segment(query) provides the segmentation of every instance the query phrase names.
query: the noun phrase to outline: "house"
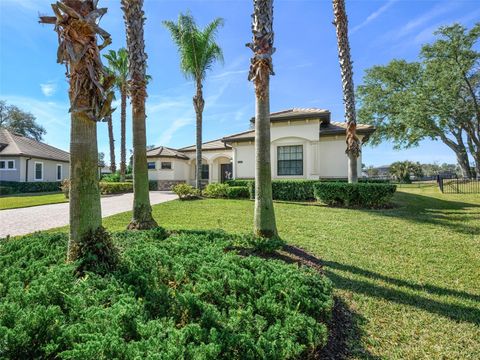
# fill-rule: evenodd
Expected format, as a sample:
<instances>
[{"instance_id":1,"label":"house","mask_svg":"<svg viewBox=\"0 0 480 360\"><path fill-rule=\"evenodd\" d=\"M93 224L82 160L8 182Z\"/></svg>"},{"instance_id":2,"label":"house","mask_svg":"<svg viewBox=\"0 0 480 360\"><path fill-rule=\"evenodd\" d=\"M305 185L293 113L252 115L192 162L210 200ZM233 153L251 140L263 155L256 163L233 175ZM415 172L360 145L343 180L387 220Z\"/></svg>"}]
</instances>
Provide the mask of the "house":
<instances>
[{"instance_id":1,"label":"house","mask_svg":"<svg viewBox=\"0 0 480 360\"><path fill-rule=\"evenodd\" d=\"M69 153L57 148L11 132L9 130L0 128L0 181L29 182L51 182L60 181L69 177Z\"/></svg>"},{"instance_id":2,"label":"house","mask_svg":"<svg viewBox=\"0 0 480 360\"><path fill-rule=\"evenodd\" d=\"M346 128L345 123L331 121L329 110L310 108L294 108L271 114L271 159L273 179L308 179L331 178L346 178L348 173L348 159L345 153L345 138ZM222 182L228 179L253 179L255 175L255 130L251 129L246 131L203 143L202 148L202 179L206 182ZM187 147L177 149L161 146L147 152L149 179L158 181L159 189L170 189L173 184L184 183L195 184L195 145ZM357 124L357 133L362 143L376 130L373 126ZM358 171L360 177L362 160L361 155L358 160ZM255 118L249 121L254 124Z\"/></svg>"}]
</instances>

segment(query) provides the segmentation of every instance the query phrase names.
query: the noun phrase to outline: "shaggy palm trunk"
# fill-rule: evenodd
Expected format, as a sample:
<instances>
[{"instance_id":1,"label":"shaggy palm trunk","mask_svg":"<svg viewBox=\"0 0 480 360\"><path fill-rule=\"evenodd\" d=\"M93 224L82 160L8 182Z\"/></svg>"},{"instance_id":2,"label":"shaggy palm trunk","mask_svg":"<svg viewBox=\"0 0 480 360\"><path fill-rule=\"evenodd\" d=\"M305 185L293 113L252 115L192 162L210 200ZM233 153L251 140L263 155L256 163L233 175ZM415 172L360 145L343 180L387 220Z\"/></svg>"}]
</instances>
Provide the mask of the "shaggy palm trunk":
<instances>
[{"instance_id":1,"label":"shaggy palm trunk","mask_svg":"<svg viewBox=\"0 0 480 360\"><path fill-rule=\"evenodd\" d=\"M122 0L122 8L126 25L127 41L129 60L129 75L130 79L129 90L131 98L132 108L133 148L133 171L134 193L133 216L128 228L131 229L147 229L158 226L152 216L152 211L149 198L149 186L146 151L146 129L145 125L146 115L145 108L146 94L146 62L147 56L145 52L143 24L145 20L143 9L143 0Z\"/></svg>"},{"instance_id":2,"label":"shaggy palm trunk","mask_svg":"<svg viewBox=\"0 0 480 360\"><path fill-rule=\"evenodd\" d=\"M112 116L109 116L107 121L109 138L110 156L110 169L112 173L115 173L116 171L115 149L114 142L113 125L112 120Z\"/></svg>"},{"instance_id":3,"label":"shaggy palm trunk","mask_svg":"<svg viewBox=\"0 0 480 360\"><path fill-rule=\"evenodd\" d=\"M71 118L70 153L70 191L69 196L70 236L68 245L67 256L68 261L74 261L81 256L81 244L100 228L102 223L98 173L97 122L111 116L111 101L114 93L109 90L113 84L113 79L105 74L100 58L99 52L111 42L110 35L98 26L99 18L105 14L108 9L96 7L97 2L93 0L62 0L51 5L55 16L40 16L40 23L56 25L54 29L57 33L59 42L57 53L57 62L67 65L67 75L69 79L69 94ZM104 40L102 44L97 44L97 34Z\"/></svg>"},{"instance_id":4,"label":"shaggy palm trunk","mask_svg":"<svg viewBox=\"0 0 480 360\"><path fill-rule=\"evenodd\" d=\"M126 166L126 115L127 97L127 93L126 86L122 85L120 92L121 92L121 138L120 161L120 181L125 182Z\"/></svg>"},{"instance_id":5,"label":"shaggy palm trunk","mask_svg":"<svg viewBox=\"0 0 480 360\"><path fill-rule=\"evenodd\" d=\"M97 138L97 123L85 117L78 113L72 112L71 119L70 162L70 192L69 196L70 220L70 236L67 257L68 261L73 261L78 258L79 244L82 239L89 233L94 231L102 225L100 195L98 181L98 161Z\"/></svg>"},{"instance_id":6,"label":"shaggy palm trunk","mask_svg":"<svg viewBox=\"0 0 480 360\"><path fill-rule=\"evenodd\" d=\"M196 114L196 173L195 186L198 190L202 188L202 127L203 115L204 103L201 80L196 80L196 94L193 99L193 102Z\"/></svg>"},{"instance_id":7,"label":"shaggy palm trunk","mask_svg":"<svg viewBox=\"0 0 480 360\"><path fill-rule=\"evenodd\" d=\"M334 23L336 30L338 49L338 54L341 72L343 93L343 99L345 107L345 119L347 123L346 136L346 143L347 145L346 152L348 159L348 183L356 183L358 180L358 175L357 160L360 155L360 142L356 134L356 120L355 105L354 88L352 66L348 35L348 23L344 0L333 0L334 19Z\"/></svg>"},{"instance_id":8,"label":"shaggy palm trunk","mask_svg":"<svg viewBox=\"0 0 480 360\"><path fill-rule=\"evenodd\" d=\"M273 46L273 0L254 0L254 13L252 17L252 24L253 42L247 45L254 53L251 62L249 77L254 83L256 99L255 134L255 197L254 220L254 232L256 236L269 238L277 236L276 224L272 197L270 144L270 115L269 92L269 77L273 74L272 55L275 50Z\"/></svg>"}]
</instances>

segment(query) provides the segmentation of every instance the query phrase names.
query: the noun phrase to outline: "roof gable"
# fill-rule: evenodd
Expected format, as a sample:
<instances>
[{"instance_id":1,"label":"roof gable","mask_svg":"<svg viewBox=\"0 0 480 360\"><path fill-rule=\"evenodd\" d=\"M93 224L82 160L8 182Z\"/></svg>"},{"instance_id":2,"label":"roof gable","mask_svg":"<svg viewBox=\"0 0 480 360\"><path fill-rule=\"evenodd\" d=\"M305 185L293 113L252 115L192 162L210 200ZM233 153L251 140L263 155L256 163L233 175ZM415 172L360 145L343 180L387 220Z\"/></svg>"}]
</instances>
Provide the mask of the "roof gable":
<instances>
[{"instance_id":1,"label":"roof gable","mask_svg":"<svg viewBox=\"0 0 480 360\"><path fill-rule=\"evenodd\" d=\"M54 160L66 162L69 162L70 156L68 152L62 150L47 144L13 133L6 129L0 129L0 156L28 156L50 160Z\"/></svg>"}]
</instances>

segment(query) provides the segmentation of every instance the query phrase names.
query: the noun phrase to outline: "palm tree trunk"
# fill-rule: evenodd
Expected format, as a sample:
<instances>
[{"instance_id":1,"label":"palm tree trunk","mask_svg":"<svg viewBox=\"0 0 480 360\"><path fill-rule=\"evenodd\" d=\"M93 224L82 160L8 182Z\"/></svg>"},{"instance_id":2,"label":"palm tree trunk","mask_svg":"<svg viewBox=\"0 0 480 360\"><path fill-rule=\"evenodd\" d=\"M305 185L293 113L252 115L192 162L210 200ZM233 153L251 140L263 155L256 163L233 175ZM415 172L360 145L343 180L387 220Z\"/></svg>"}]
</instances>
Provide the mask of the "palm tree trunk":
<instances>
[{"instance_id":1,"label":"palm tree trunk","mask_svg":"<svg viewBox=\"0 0 480 360\"><path fill-rule=\"evenodd\" d=\"M126 86L124 85L121 89L121 141L120 158L121 156L120 163L120 181L125 182L126 166L126 109L127 101Z\"/></svg>"},{"instance_id":2,"label":"palm tree trunk","mask_svg":"<svg viewBox=\"0 0 480 360\"><path fill-rule=\"evenodd\" d=\"M143 0L121 0L126 28L128 53L129 57L129 69L130 81L129 88L132 105L133 152L133 170L134 192L133 217L128 227L130 229L147 229L158 226L152 216L152 211L149 198L149 186L146 151L146 128L145 124L146 116L145 107L146 95L146 62L147 56L145 52L143 24L145 20L143 9Z\"/></svg>"},{"instance_id":3,"label":"palm tree trunk","mask_svg":"<svg viewBox=\"0 0 480 360\"><path fill-rule=\"evenodd\" d=\"M72 112L71 119L70 162L70 192L69 196L70 220L70 237L68 245L67 260L72 261L77 260L79 253L79 243L89 232L93 232L102 225L100 195L98 181L98 160L97 137L97 126L96 122L81 115L80 113Z\"/></svg>"},{"instance_id":4,"label":"palm tree trunk","mask_svg":"<svg viewBox=\"0 0 480 360\"><path fill-rule=\"evenodd\" d=\"M336 29L338 49L338 54L341 72L343 93L343 99L345 107L345 121L347 122L346 137L346 143L347 145L346 152L348 159L348 183L356 183L358 180L358 173L357 160L361 152L360 142L356 134L356 123L355 102L353 76L348 35L348 23L344 0L333 0L334 22Z\"/></svg>"},{"instance_id":5,"label":"palm tree trunk","mask_svg":"<svg viewBox=\"0 0 480 360\"><path fill-rule=\"evenodd\" d=\"M196 114L196 175L195 186L198 190L202 188L202 177L201 179L202 171L202 126L203 116L204 102L202 88L202 83L199 78L196 82L196 94L193 98L193 102Z\"/></svg>"},{"instance_id":6,"label":"palm tree trunk","mask_svg":"<svg viewBox=\"0 0 480 360\"><path fill-rule=\"evenodd\" d=\"M273 46L273 0L254 0L254 13L252 17L252 24L253 42L247 45L254 53L251 62L249 80L253 81L255 86L256 102L255 137L255 197L254 220L254 235L262 237L276 237L277 233L272 194L271 176L270 139L270 114L269 91L269 77L273 74L272 55L275 50Z\"/></svg>"},{"instance_id":7,"label":"palm tree trunk","mask_svg":"<svg viewBox=\"0 0 480 360\"><path fill-rule=\"evenodd\" d=\"M116 170L115 151L114 140L112 117L113 116L109 116L107 121L108 127L109 140L110 154L110 169L113 174L114 172L115 174Z\"/></svg>"}]
</instances>

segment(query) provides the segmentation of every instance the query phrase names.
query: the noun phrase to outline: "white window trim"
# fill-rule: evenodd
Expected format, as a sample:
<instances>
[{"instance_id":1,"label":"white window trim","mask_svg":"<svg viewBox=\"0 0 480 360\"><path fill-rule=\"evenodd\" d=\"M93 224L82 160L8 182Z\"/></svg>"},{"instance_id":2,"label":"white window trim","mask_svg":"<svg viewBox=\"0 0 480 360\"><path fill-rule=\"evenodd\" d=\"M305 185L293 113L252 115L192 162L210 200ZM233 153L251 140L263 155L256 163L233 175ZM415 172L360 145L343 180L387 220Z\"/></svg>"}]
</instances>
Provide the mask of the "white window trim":
<instances>
[{"instance_id":1,"label":"white window trim","mask_svg":"<svg viewBox=\"0 0 480 360\"><path fill-rule=\"evenodd\" d=\"M306 151L306 142L287 142L275 144L274 149L274 160L275 166L274 171L274 179L307 179L306 172L307 168ZM303 166L303 175L278 175L278 147L282 147L284 146L302 146Z\"/></svg>"},{"instance_id":2,"label":"white window trim","mask_svg":"<svg viewBox=\"0 0 480 360\"><path fill-rule=\"evenodd\" d=\"M13 159L2 159L0 162L5 162L5 168L0 168L1 171L15 171L17 170L16 165L16 161ZM13 162L14 166L13 168L8 168L8 164L9 162Z\"/></svg>"},{"instance_id":3,"label":"white window trim","mask_svg":"<svg viewBox=\"0 0 480 360\"><path fill-rule=\"evenodd\" d=\"M173 161L162 161L160 162L160 166L159 170L164 171L173 171L174 169ZM169 169L163 169L162 167L162 163L166 162L164 163L169 163L171 164L171 168Z\"/></svg>"},{"instance_id":4,"label":"white window trim","mask_svg":"<svg viewBox=\"0 0 480 360\"><path fill-rule=\"evenodd\" d=\"M43 162L39 162L35 161L34 164L34 168L33 175L34 181L43 181L44 177L44 164ZM37 173L36 170L37 164L41 164L42 168L42 176L39 180L39 178L36 178Z\"/></svg>"},{"instance_id":5,"label":"white window trim","mask_svg":"<svg viewBox=\"0 0 480 360\"><path fill-rule=\"evenodd\" d=\"M57 181L61 181L63 178L63 164L56 164L56 177ZM58 178L58 168L60 165L60 178ZM42 170L42 176L43 174L43 168Z\"/></svg>"}]
</instances>

